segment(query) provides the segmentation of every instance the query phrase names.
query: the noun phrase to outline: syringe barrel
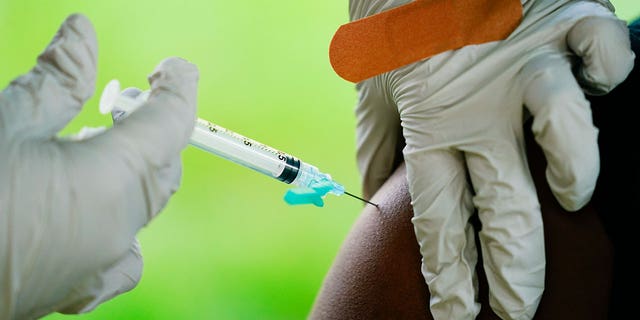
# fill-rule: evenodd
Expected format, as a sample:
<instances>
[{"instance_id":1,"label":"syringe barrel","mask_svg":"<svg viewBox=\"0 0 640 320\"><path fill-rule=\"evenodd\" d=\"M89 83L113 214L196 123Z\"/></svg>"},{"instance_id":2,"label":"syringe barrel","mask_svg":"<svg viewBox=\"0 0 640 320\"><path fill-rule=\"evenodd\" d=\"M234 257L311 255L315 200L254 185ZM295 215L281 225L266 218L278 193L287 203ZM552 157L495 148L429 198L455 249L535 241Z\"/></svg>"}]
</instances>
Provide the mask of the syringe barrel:
<instances>
[{"instance_id":1,"label":"syringe barrel","mask_svg":"<svg viewBox=\"0 0 640 320\"><path fill-rule=\"evenodd\" d=\"M231 131L202 119L197 119L193 134L190 140L190 144L201 149L242 165L277 179L286 183L293 183L296 179L300 170L300 161L294 157Z\"/></svg>"},{"instance_id":2,"label":"syringe barrel","mask_svg":"<svg viewBox=\"0 0 640 320\"><path fill-rule=\"evenodd\" d=\"M286 183L302 187L311 188L320 183L330 183L332 187L331 193L338 195L344 194L344 187L332 180L329 174L322 173L315 167L292 156L205 120L197 119L190 141L191 145L229 160ZM136 99L121 95L114 101L114 118L125 117L144 103L150 91L144 91Z\"/></svg>"},{"instance_id":3,"label":"syringe barrel","mask_svg":"<svg viewBox=\"0 0 640 320\"><path fill-rule=\"evenodd\" d=\"M326 182L332 183L333 189L329 192L339 195L344 194L344 187L332 181L330 175L320 172L316 167L301 161L295 157L283 152L202 119L198 119L190 140L190 144L203 150L214 154L257 171L286 183L302 187L312 187L316 184Z\"/></svg>"}]
</instances>

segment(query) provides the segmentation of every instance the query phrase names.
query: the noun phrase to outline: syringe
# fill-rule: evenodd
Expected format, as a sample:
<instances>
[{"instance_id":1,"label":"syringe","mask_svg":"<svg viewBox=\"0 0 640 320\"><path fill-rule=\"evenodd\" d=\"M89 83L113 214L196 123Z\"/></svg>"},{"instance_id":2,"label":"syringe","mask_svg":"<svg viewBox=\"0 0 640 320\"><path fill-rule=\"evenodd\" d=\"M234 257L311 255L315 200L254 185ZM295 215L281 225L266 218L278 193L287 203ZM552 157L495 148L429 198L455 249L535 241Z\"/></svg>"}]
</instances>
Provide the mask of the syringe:
<instances>
[{"instance_id":1,"label":"syringe","mask_svg":"<svg viewBox=\"0 0 640 320\"><path fill-rule=\"evenodd\" d=\"M295 190L290 190L284 198L290 204L312 203L318 206L323 206L322 197L327 193L338 195L345 194L377 207L377 205L346 191L342 185L334 181L329 174L320 172L317 167L302 161L295 157L205 120L197 118L193 133L190 139L190 144L202 150L209 152L286 183L295 185L307 191ZM100 100L100 110L104 113L115 111L115 118L123 117L134 111L147 100L150 91L144 91L134 98L122 94L118 80L113 80L105 87Z\"/></svg>"}]
</instances>

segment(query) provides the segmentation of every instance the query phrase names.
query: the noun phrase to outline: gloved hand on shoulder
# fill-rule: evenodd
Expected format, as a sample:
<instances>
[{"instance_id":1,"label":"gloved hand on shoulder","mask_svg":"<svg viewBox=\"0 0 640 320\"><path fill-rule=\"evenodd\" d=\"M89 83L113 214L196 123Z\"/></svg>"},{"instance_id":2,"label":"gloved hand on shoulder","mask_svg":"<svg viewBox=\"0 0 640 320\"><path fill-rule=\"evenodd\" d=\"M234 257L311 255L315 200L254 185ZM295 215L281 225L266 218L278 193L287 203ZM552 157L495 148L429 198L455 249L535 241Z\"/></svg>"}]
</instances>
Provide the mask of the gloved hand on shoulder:
<instances>
[{"instance_id":1,"label":"gloved hand on shoulder","mask_svg":"<svg viewBox=\"0 0 640 320\"><path fill-rule=\"evenodd\" d=\"M590 200L599 172L598 129L593 125L590 106L584 94L605 94L624 80L633 67L634 55L631 51L626 23L615 16L609 1L529 0L438 0L434 1L378 0L350 0L351 23L340 28L334 38L336 63L355 81L359 96L356 108L358 162L363 178L364 194L370 196L385 182L400 161L405 160L414 216L412 220L423 258L422 272L431 292L430 308L435 319L473 319L480 310L476 300L477 284L474 272L477 260L474 232L469 220L476 209L482 225L479 236L494 312L506 319L525 319L533 317L544 288L545 268L544 236L539 204L527 163L523 135L524 120L531 119L535 139L544 151L548 165L546 172L547 180L559 203L568 211L578 210ZM507 16L491 14L499 4L518 9L517 25L499 41L492 38L481 44L483 30L493 32L494 26L466 26L465 21L490 21L481 15L493 16L495 27ZM448 49L363 79L357 76L433 46ZM360 70L348 70L360 63L362 58L374 64L363 64ZM437 25L448 20L452 25ZM429 38L415 38L416 33Z\"/></svg>"}]
</instances>

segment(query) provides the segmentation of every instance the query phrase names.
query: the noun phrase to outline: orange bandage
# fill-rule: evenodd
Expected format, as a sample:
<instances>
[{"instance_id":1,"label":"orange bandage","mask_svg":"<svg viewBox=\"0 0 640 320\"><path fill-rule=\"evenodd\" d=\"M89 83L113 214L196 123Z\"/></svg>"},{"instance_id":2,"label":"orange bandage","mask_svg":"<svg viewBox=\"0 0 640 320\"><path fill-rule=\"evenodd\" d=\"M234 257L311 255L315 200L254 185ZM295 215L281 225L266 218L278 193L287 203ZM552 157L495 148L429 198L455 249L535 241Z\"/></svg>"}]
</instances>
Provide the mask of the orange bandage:
<instances>
[{"instance_id":1,"label":"orange bandage","mask_svg":"<svg viewBox=\"0 0 640 320\"><path fill-rule=\"evenodd\" d=\"M330 44L329 55L331 64L336 73L347 81L358 82L374 76L443 52L472 44L478 44L505 39L519 24L522 18L522 8L520 0L417 0L402 6L342 25L336 32Z\"/></svg>"}]
</instances>

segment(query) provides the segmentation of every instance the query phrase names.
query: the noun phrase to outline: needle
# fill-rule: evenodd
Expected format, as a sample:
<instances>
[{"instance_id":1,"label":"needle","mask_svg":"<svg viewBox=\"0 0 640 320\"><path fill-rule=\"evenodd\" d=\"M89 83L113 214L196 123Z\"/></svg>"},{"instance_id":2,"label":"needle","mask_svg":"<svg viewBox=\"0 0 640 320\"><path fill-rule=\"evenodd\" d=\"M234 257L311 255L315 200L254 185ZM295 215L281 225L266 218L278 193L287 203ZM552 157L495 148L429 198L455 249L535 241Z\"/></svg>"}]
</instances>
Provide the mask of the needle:
<instances>
[{"instance_id":1,"label":"needle","mask_svg":"<svg viewBox=\"0 0 640 320\"><path fill-rule=\"evenodd\" d=\"M362 198L350 193L346 191L344 191L345 194L357 199L361 200L362 201L372 205L378 208L380 207L376 204Z\"/></svg>"}]
</instances>

